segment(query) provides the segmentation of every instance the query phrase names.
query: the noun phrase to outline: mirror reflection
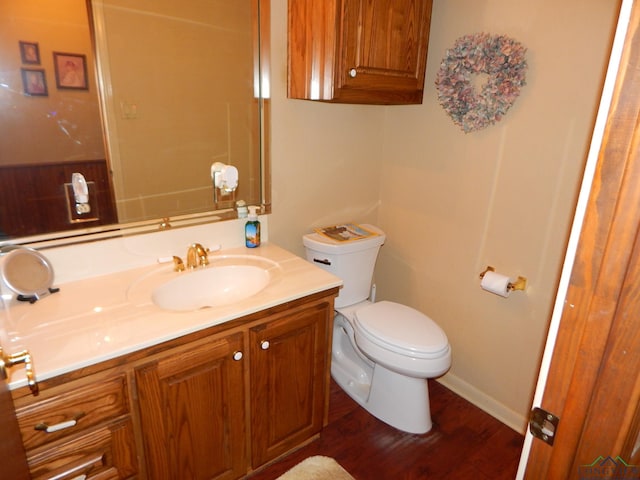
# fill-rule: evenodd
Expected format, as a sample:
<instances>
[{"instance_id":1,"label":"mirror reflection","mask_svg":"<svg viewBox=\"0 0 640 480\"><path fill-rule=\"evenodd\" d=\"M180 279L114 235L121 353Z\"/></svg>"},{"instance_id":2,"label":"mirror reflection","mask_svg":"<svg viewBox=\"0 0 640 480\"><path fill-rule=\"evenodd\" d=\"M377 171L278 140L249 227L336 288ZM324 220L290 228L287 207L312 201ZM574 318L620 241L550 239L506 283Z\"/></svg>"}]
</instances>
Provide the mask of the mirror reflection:
<instances>
[{"instance_id":1,"label":"mirror reflection","mask_svg":"<svg viewBox=\"0 0 640 480\"><path fill-rule=\"evenodd\" d=\"M165 1L99 0L0 0L0 184L0 240L74 229L93 231L113 225L231 209L238 200L257 205L264 203L262 102L259 82L260 76L258 0L169 0ZM232 165L239 173L237 189L213 189L212 165Z\"/></svg>"}]
</instances>

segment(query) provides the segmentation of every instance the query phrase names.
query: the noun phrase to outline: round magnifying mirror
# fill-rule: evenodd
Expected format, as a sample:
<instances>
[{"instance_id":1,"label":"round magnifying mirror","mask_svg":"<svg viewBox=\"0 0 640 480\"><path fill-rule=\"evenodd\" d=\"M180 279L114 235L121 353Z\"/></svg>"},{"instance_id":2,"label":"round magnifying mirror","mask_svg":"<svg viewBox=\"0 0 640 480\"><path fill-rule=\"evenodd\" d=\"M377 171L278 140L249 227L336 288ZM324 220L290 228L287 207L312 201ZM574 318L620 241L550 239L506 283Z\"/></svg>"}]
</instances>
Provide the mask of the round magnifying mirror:
<instances>
[{"instance_id":1,"label":"round magnifying mirror","mask_svg":"<svg viewBox=\"0 0 640 480\"><path fill-rule=\"evenodd\" d=\"M49 293L54 277L53 269L49 261L42 254L35 250L24 247L20 247L9 251L0 261L0 274L5 284L12 290L27 299L33 298L37 299Z\"/></svg>"}]
</instances>

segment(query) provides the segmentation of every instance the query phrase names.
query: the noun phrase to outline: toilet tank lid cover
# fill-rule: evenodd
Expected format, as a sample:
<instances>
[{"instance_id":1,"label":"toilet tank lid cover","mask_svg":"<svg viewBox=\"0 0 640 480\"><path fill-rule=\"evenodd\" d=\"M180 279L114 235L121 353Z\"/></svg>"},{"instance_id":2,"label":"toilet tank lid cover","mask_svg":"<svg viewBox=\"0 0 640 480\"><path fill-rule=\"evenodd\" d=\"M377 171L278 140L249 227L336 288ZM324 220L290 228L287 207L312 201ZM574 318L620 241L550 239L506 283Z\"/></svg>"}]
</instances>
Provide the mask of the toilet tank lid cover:
<instances>
[{"instance_id":1,"label":"toilet tank lid cover","mask_svg":"<svg viewBox=\"0 0 640 480\"><path fill-rule=\"evenodd\" d=\"M338 241L316 232L305 234L303 237L303 243L306 248L319 252L338 255L360 251L372 248L377 248L384 243L386 237L383 231L374 225L364 224L362 226L376 234L376 235L361 239L345 241Z\"/></svg>"},{"instance_id":2,"label":"toilet tank lid cover","mask_svg":"<svg viewBox=\"0 0 640 480\"><path fill-rule=\"evenodd\" d=\"M418 311L405 305L387 301L380 301L358 309L355 314L357 327L384 343L399 347L413 353L436 353L448 347L448 340L445 333L432 319Z\"/></svg>"}]
</instances>

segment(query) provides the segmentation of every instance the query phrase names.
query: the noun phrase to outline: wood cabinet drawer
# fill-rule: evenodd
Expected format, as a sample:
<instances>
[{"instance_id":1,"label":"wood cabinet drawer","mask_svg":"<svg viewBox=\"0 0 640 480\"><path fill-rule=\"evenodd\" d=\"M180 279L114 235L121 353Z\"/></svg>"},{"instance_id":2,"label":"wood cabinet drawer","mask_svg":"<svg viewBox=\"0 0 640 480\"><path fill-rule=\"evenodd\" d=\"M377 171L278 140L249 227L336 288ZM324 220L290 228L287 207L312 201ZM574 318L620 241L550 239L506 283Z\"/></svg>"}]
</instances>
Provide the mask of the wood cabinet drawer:
<instances>
[{"instance_id":1,"label":"wood cabinet drawer","mask_svg":"<svg viewBox=\"0 0 640 480\"><path fill-rule=\"evenodd\" d=\"M57 443L53 446L32 451L28 456L28 461L31 474L34 480L60 480L83 479L92 480L115 479L124 479L129 478L137 473L137 460L133 430L131 420L127 418L122 421L94 429L83 435L70 437Z\"/></svg>"},{"instance_id":2,"label":"wood cabinet drawer","mask_svg":"<svg viewBox=\"0 0 640 480\"><path fill-rule=\"evenodd\" d=\"M95 383L87 384L74 388L72 383L35 403L19 407L16 411L25 449L29 451L48 442L55 441L71 434L77 433L86 428L117 417L129 412L126 384L125 376L118 376Z\"/></svg>"}]
</instances>

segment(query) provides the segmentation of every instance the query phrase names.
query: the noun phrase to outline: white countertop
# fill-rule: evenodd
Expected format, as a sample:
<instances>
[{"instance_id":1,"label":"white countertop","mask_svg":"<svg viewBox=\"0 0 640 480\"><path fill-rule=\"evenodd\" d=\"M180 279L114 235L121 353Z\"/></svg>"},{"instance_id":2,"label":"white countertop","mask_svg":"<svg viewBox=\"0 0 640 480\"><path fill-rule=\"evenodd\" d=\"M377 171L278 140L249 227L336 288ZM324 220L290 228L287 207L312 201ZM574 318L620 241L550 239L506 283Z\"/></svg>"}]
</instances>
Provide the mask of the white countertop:
<instances>
[{"instance_id":1,"label":"white countertop","mask_svg":"<svg viewBox=\"0 0 640 480\"><path fill-rule=\"evenodd\" d=\"M189 312L174 312L161 309L152 303L150 298L132 298L128 293L132 285L145 276L161 271L173 274L171 265L151 265L56 285L61 292L46 296L33 304L11 300L5 311L5 338L0 339L6 353L14 353L27 348L32 356L37 380L43 380L172 339L286 302L342 285L342 280L273 244L263 243L258 249L233 248L210 254L212 259L217 255L249 255L267 258L279 263L282 273L262 291L251 297L231 305L207 308ZM10 370L10 388L15 389L27 385L23 367L17 366Z\"/></svg>"}]
</instances>

